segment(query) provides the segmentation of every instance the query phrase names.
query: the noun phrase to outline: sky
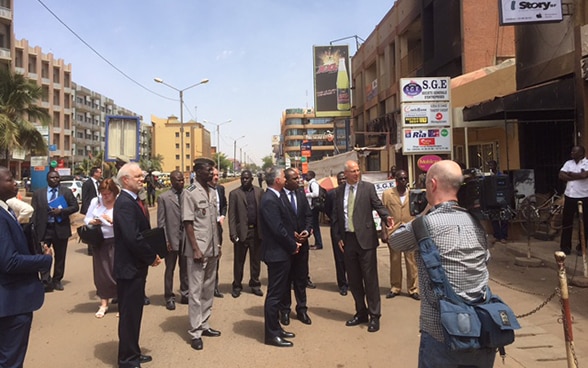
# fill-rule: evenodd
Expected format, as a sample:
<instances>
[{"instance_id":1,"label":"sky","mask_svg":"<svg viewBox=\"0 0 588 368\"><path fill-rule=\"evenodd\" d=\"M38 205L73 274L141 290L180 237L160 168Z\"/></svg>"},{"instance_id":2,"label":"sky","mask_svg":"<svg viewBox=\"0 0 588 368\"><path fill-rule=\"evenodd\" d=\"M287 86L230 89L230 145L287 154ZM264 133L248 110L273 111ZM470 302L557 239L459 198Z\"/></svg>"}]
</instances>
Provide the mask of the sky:
<instances>
[{"instance_id":1,"label":"sky","mask_svg":"<svg viewBox=\"0 0 588 368\"><path fill-rule=\"evenodd\" d=\"M101 0L14 0L13 22L16 39L27 39L31 47L40 46L44 53L50 53L72 65L72 81L112 99L116 104L143 116L143 121L149 123L152 114L161 118L180 115L179 92L152 80L157 77L179 90L186 88L207 78L209 82L184 91L184 120L210 121L204 126L211 132L212 144L217 145L216 124L231 120L220 127L220 151L232 159L235 139L237 160L241 152L259 166L262 158L271 154L271 136L280 134L280 119L285 108L313 108L313 46L324 46L335 40L355 36L366 39L394 4L394 0L250 0ZM355 38L332 43L338 45L349 44L351 56L356 52ZM72 31L87 43L91 48L75 36ZM97 51L108 63L90 49Z\"/></svg>"}]
</instances>

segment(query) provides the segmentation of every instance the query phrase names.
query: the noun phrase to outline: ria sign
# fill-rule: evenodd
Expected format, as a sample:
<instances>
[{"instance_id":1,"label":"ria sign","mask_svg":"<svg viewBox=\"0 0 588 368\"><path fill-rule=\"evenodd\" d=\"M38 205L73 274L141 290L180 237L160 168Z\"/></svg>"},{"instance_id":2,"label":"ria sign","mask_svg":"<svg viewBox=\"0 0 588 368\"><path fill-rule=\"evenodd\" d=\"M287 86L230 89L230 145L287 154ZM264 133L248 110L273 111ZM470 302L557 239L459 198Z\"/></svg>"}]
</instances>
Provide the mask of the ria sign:
<instances>
[{"instance_id":1,"label":"ria sign","mask_svg":"<svg viewBox=\"0 0 588 368\"><path fill-rule=\"evenodd\" d=\"M559 22L563 20L562 9L562 4L561 0L538 1L502 0L500 2L500 21L501 25L532 23Z\"/></svg>"}]
</instances>

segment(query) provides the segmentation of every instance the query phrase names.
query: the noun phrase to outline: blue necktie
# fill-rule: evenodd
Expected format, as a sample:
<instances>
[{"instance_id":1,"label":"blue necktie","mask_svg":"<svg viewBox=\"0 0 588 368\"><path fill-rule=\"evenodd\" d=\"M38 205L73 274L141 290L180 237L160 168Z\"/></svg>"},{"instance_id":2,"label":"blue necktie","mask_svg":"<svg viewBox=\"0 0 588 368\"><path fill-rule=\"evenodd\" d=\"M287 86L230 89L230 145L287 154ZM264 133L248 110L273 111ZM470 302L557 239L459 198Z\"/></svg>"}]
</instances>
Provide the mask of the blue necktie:
<instances>
[{"instance_id":1,"label":"blue necktie","mask_svg":"<svg viewBox=\"0 0 588 368\"><path fill-rule=\"evenodd\" d=\"M56 199L57 197L57 190L56 188L52 188L51 190L51 194L50 201L52 201Z\"/></svg>"},{"instance_id":2,"label":"blue necktie","mask_svg":"<svg viewBox=\"0 0 588 368\"><path fill-rule=\"evenodd\" d=\"M294 196L294 191L291 191L290 194L290 200L293 211L297 214L297 209L296 202Z\"/></svg>"}]
</instances>

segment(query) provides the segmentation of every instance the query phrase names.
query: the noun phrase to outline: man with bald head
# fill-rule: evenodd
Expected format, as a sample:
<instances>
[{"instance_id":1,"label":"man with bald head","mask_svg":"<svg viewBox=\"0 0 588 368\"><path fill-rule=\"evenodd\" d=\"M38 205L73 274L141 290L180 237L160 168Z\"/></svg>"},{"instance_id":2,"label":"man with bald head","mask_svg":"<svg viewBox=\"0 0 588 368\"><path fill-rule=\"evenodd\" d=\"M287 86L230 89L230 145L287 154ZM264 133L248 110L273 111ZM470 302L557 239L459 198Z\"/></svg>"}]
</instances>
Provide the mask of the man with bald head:
<instances>
[{"instance_id":1,"label":"man with bald head","mask_svg":"<svg viewBox=\"0 0 588 368\"><path fill-rule=\"evenodd\" d=\"M453 161L443 160L434 164L427 173L425 182L428 205L423 213L425 225L438 248L442 264L448 280L453 287L455 292L468 302L483 300L489 279L487 264L489 256L485 231L474 217L458 205L457 194L463 180L460 166ZM444 339L439 310L439 298L434 295L430 278L420 253L411 222L400 226L389 238L389 244L392 249L401 252L416 251L419 285L422 300L420 322L421 337L419 353L419 367L452 367L473 366L481 368L492 367L495 359L495 350L486 348L465 352L452 352L445 348Z\"/></svg>"}]
</instances>

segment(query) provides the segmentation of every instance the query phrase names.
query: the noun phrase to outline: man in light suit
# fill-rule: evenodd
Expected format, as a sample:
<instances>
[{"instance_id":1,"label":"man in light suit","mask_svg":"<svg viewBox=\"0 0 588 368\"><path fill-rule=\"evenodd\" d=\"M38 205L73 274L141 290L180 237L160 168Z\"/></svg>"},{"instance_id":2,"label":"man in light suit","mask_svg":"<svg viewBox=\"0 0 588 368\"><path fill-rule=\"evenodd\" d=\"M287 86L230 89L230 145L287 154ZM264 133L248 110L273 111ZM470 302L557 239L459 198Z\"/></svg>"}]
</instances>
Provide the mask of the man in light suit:
<instances>
[{"instance_id":1,"label":"man in light suit","mask_svg":"<svg viewBox=\"0 0 588 368\"><path fill-rule=\"evenodd\" d=\"M282 330L279 321L279 312L280 304L286 293L290 291L289 277L292 255L298 252L302 244L295 239L295 224L289 212L288 208L284 203L281 198L285 182L283 170L278 168L270 168L265 175L268 190L263 195L260 207L260 229L262 236L262 259L267 266L268 272L268 288L264 308L265 344L280 347L292 347L293 343L285 339L296 337L293 333Z\"/></svg>"},{"instance_id":2,"label":"man in light suit","mask_svg":"<svg viewBox=\"0 0 588 368\"><path fill-rule=\"evenodd\" d=\"M222 244L223 236L222 238L223 231L222 227L227 214L227 199L225 193L225 186L218 184L219 178L219 172L217 168L214 168L213 173L213 179L209 182L209 186L216 191L217 197L217 209L218 207L217 225L218 235L221 248ZM223 298L224 296L219 289L219 277L220 255L217 261L217 266L215 279L215 283L214 296L216 297Z\"/></svg>"},{"instance_id":3,"label":"man in light suit","mask_svg":"<svg viewBox=\"0 0 588 368\"><path fill-rule=\"evenodd\" d=\"M230 192L229 197L229 224L230 238L234 245L234 255L232 293L231 295L235 298L239 297L242 289L242 283L244 267L247 251L249 250L250 277L249 285L253 294L259 296L263 296L261 289L261 283L259 279L260 272L261 242L258 224L261 201L263 191L258 187L252 186L253 176L250 170L244 170L241 175L241 186Z\"/></svg>"},{"instance_id":4,"label":"man in light suit","mask_svg":"<svg viewBox=\"0 0 588 368\"><path fill-rule=\"evenodd\" d=\"M60 291L64 290L62 282L64 274L66 256L68 241L72 234L71 229L70 215L78 211L79 207L78 203L70 189L60 187L60 174L56 171L48 171L47 178L48 187L39 189L33 193L32 204L34 210L32 221L35 227L37 238L44 243L53 248L55 256L53 276L50 276L50 272L46 272L42 274L42 278L45 285L46 291L58 290ZM64 198L66 205L57 206L48 204L53 200L60 200L59 196Z\"/></svg>"},{"instance_id":5,"label":"man in light suit","mask_svg":"<svg viewBox=\"0 0 588 368\"><path fill-rule=\"evenodd\" d=\"M140 354L139 338L144 302L146 277L149 266L158 266L162 260L144 239L141 233L150 228L146 207L137 195L143 186L143 176L141 168L135 163L126 163L119 169L117 176L117 182L121 185L122 189L115 202L113 213L113 223L115 243L114 266L114 273L117 283L117 290L119 311L118 332L119 339L118 360L119 368L140 367L141 363L152 361L152 356Z\"/></svg>"},{"instance_id":6,"label":"man in light suit","mask_svg":"<svg viewBox=\"0 0 588 368\"><path fill-rule=\"evenodd\" d=\"M102 172L101 168L97 167L92 167L90 171L90 177L83 183L82 188L82 201L80 211L81 214L85 215L90 205L91 200L99 195L98 191L98 187L102 178ZM88 244L87 247L87 251L88 255L92 255L93 253L92 245Z\"/></svg>"},{"instance_id":7,"label":"man in light suit","mask_svg":"<svg viewBox=\"0 0 588 368\"><path fill-rule=\"evenodd\" d=\"M25 235L15 216L5 202L18 194L18 186L11 173L6 167L0 167L0 329L0 367L22 367L27 349L32 322L33 312L42 306L44 299L43 286L38 277L39 271L48 271L51 266L52 259L49 248L45 246L44 255L31 254Z\"/></svg>"},{"instance_id":8,"label":"man in light suit","mask_svg":"<svg viewBox=\"0 0 588 368\"><path fill-rule=\"evenodd\" d=\"M379 244L379 240L372 213L374 209L382 219L382 223L392 227L392 219L377 195L374 184L360 180L360 170L356 161L347 161L344 170L347 184L337 187L333 222L335 239L344 255L349 287L354 299L356 312L353 318L346 322L346 326L355 326L369 321L368 332L375 332L379 330L379 321L381 313L381 305L377 267L377 248Z\"/></svg>"},{"instance_id":9,"label":"man in light suit","mask_svg":"<svg viewBox=\"0 0 588 368\"><path fill-rule=\"evenodd\" d=\"M184 176L180 171L176 170L170 173L171 189L163 193L158 197L157 204L157 225L165 230L167 246L169 252L165 259L164 294L166 302L166 308L169 310L175 310L175 295L173 291L174 272L177 263L179 267L180 283L180 300L181 304L188 304L188 280L186 258L183 254L184 229L181 219L181 207L184 185Z\"/></svg>"}]
</instances>

